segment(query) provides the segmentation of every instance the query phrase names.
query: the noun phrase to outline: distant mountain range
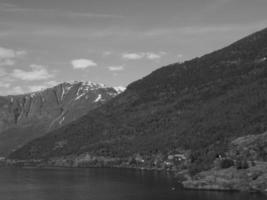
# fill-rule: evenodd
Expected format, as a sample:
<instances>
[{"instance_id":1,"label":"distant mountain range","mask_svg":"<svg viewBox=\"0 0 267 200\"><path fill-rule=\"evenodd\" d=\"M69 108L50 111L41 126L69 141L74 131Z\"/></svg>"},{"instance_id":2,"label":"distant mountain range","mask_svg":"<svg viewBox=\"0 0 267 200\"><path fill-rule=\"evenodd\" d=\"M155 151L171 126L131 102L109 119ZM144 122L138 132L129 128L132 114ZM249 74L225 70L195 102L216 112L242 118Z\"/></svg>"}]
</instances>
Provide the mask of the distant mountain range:
<instances>
[{"instance_id":1,"label":"distant mountain range","mask_svg":"<svg viewBox=\"0 0 267 200\"><path fill-rule=\"evenodd\" d=\"M49 131L50 131L65 125L77 119L91 110L101 105L122 92L123 88L118 88L108 87L102 84L98 84L90 82L75 82L69 83L65 82L54 87L23 95L13 95L2 97L0 97L0 156L6 155L17 148L23 145L31 140L44 135Z\"/></svg>"},{"instance_id":2,"label":"distant mountain range","mask_svg":"<svg viewBox=\"0 0 267 200\"><path fill-rule=\"evenodd\" d=\"M119 158L128 157L137 153L147 158L161 154L166 155L181 151L190 151L190 160L192 164L202 169L209 167L215 158L226 150L230 141L238 137L250 134L260 134L267 130L267 28L240 40L225 48L195 59L181 63L177 63L158 69L147 76L129 85L125 92L114 98L75 121L67 125L54 130L44 136L34 140L11 154L9 158L20 159L42 159L87 153L91 155ZM60 122L62 118L58 116L63 112L58 111L56 122ZM52 109L45 111L50 113ZM96 94L93 101L97 98Z\"/></svg>"}]
</instances>

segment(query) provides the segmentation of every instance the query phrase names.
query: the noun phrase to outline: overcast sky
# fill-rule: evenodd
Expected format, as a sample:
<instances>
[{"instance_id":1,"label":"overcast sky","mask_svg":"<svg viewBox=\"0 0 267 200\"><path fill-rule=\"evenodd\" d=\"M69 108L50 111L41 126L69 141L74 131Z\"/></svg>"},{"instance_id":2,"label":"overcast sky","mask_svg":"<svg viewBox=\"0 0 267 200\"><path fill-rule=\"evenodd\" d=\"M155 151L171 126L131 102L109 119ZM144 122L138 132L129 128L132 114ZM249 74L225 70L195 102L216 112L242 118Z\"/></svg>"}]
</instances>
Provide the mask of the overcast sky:
<instances>
[{"instance_id":1,"label":"overcast sky","mask_svg":"<svg viewBox=\"0 0 267 200\"><path fill-rule=\"evenodd\" d=\"M34 91L45 87L49 87L63 81L82 80L88 80L114 86L126 86L131 82L141 78L161 66L197 57L227 45L242 37L261 29L267 27L267 0L0 0L0 95L15 94Z\"/></svg>"}]
</instances>

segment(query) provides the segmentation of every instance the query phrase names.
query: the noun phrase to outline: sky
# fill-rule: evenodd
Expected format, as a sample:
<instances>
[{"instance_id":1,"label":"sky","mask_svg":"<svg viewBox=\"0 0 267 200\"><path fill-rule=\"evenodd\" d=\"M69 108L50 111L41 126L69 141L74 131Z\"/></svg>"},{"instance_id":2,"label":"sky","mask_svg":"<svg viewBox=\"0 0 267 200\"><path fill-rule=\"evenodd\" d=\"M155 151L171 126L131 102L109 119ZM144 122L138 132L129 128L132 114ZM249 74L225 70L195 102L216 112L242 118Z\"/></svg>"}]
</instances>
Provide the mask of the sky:
<instances>
[{"instance_id":1,"label":"sky","mask_svg":"<svg viewBox=\"0 0 267 200\"><path fill-rule=\"evenodd\" d=\"M18 94L32 92L66 81L91 81L105 84L109 86L124 86L147 75L160 67L198 57L228 45L237 40L249 34L267 27L267 0L122 0L0 0L0 96L12 94Z\"/></svg>"}]
</instances>

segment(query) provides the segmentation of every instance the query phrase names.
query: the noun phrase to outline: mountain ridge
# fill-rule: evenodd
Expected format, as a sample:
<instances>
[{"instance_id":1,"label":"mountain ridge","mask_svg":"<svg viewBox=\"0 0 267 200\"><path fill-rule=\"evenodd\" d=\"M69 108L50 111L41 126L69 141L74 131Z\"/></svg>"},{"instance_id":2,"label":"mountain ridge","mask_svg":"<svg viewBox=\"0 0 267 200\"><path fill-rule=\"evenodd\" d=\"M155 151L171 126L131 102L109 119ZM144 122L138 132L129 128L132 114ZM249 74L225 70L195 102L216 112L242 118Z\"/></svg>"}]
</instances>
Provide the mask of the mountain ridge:
<instances>
[{"instance_id":1,"label":"mountain ridge","mask_svg":"<svg viewBox=\"0 0 267 200\"><path fill-rule=\"evenodd\" d=\"M0 147L0 152L6 154L7 149L14 148L16 148L15 144L21 145L33 138L40 136L46 133L47 131L55 129L76 119L84 114L91 109L93 109L120 93L121 91L112 87L105 86L104 84L99 84L87 81L88 82L81 82L77 81L72 83L64 82L53 87L44 89L39 91L20 95L10 95L0 97L0 110L1 114L0 121L0 138L1 142ZM9 148L7 148L6 143L8 143ZM10 138L14 137L14 139L8 139ZM11 140L15 140L12 143Z\"/></svg>"}]
</instances>

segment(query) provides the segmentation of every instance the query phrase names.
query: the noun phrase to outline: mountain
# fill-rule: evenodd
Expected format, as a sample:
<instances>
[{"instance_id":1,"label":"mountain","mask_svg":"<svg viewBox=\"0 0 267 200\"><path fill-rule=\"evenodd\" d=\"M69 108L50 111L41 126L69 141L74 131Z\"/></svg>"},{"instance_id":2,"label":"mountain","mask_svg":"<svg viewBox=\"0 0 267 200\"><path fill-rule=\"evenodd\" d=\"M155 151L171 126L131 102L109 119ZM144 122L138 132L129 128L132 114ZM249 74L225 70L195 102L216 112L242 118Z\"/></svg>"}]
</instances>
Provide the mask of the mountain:
<instances>
[{"instance_id":1,"label":"mountain","mask_svg":"<svg viewBox=\"0 0 267 200\"><path fill-rule=\"evenodd\" d=\"M79 155L86 153L96 156L103 156L115 158L125 158L138 154L143 156L145 161L153 159L157 155L168 155L179 152L189 151L192 167L200 169L209 168L216 156L226 150L229 142L238 137L250 134L260 134L267 130L267 28L232 44L222 49L198 58L182 63L177 63L160 68L149 75L129 85L125 91L102 106L89 112L81 118L46 135L30 142L10 155L10 159L45 159L64 156Z\"/></svg>"},{"instance_id":2,"label":"mountain","mask_svg":"<svg viewBox=\"0 0 267 200\"><path fill-rule=\"evenodd\" d=\"M15 95L0 97L0 155L4 155L35 138L39 137L50 131L72 122L88 112L90 110L95 108L119 94L123 88L116 88L108 87L102 84L98 84L90 82L77 82L69 83L65 82L54 87L50 88L44 90L23 95Z\"/></svg>"}]
</instances>

